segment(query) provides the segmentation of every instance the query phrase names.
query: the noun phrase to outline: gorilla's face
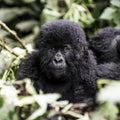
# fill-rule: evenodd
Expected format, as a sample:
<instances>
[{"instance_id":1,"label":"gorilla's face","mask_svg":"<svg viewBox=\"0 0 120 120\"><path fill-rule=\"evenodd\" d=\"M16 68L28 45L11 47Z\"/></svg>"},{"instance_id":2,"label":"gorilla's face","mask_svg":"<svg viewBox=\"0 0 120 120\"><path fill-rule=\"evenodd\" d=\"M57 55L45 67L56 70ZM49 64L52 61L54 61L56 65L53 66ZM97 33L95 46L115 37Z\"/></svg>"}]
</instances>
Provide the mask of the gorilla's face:
<instances>
[{"instance_id":1,"label":"gorilla's face","mask_svg":"<svg viewBox=\"0 0 120 120\"><path fill-rule=\"evenodd\" d=\"M77 64L82 56L84 51L83 46L84 48L87 44L84 31L76 24L72 22L70 22L66 20L58 20L58 21L50 23L47 24L42 27L36 43L37 48L38 47L40 54L40 68L47 78L51 78L52 79L51 77L58 78L64 78L68 79L68 77L71 77L75 71Z\"/></svg>"},{"instance_id":2,"label":"gorilla's face","mask_svg":"<svg viewBox=\"0 0 120 120\"><path fill-rule=\"evenodd\" d=\"M45 58L49 61L46 63L46 69L47 67L46 71L52 76L56 78L60 78L66 75L68 71L69 67L69 62L72 57L73 57L72 48L71 46L67 44L63 45L59 45L61 44L57 45L57 44L52 45L48 44L46 45L47 47L44 52L46 53L47 58Z\"/></svg>"}]
</instances>

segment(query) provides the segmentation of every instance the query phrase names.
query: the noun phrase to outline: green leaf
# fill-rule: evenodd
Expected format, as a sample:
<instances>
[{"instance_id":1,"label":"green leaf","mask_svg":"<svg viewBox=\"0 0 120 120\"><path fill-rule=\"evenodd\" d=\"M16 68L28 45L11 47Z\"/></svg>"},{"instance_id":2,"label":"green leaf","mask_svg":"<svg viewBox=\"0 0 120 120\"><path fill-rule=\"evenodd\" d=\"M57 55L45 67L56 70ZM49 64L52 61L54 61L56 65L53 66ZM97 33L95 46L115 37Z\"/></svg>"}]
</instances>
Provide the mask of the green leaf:
<instances>
[{"instance_id":1,"label":"green leaf","mask_svg":"<svg viewBox=\"0 0 120 120\"><path fill-rule=\"evenodd\" d=\"M19 0L21 1L13 0L4 0L5 2L5 3L13 5L14 3L16 5L17 4L29 3L27 4L31 3L36 1L34 0Z\"/></svg>"},{"instance_id":2,"label":"green leaf","mask_svg":"<svg viewBox=\"0 0 120 120\"><path fill-rule=\"evenodd\" d=\"M105 102L101 104L100 107L98 107L96 111L91 115L92 119L90 120L116 120L117 119L118 109L117 108L113 103L109 102Z\"/></svg>"},{"instance_id":3,"label":"green leaf","mask_svg":"<svg viewBox=\"0 0 120 120\"><path fill-rule=\"evenodd\" d=\"M29 93L33 95L37 95L37 93L34 87L33 88L33 84L29 79L25 79L26 85L26 89L28 92Z\"/></svg>"},{"instance_id":4,"label":"green leaf","mask_svg":"<svg viewBox=\"0 0 120 120\"><path fill-rule=\"evenodd\" d=\"M46 8L51 9L58 10L58 4L59 0L55 0L53 3L53 0L46 0L47 4L46 3Z\"/></svg>"},{"instance_id":5,"label":"green leaf","mask_svg":"<svg viewBox=\"0 0 120 120\"><path fill-rule=\"evenodd\" d=\"M4 100L2 96L0 96L0 108L3 106L4 102Z\"/></svg>"},{"instance_id":6,"label":"green leaf","mask_svg":"<svg viewBox=\"0 0 120 120\"><path fill-rule=\"evenodd\" d=\"M73 3L71 7L71 9L69 9L69 10L64 16L64 18L75 22L79 24L83 27L89 26L94 20L94 19L90 13L90 12L85 9L86 8L82 6L75 3Z\"/></svg>"},{"instance_id":7,"label":"green leaf","mask_svg":"<svg viewBox=\"0 0 120 120\"><path fill-rule=\"evenodd\" d=\"M31 96L26 96L28 97L24 97L17 101L16 104L16 105L21 106L27 105L35 103L35 99Z\"/></svg>"},{"instance_id":8,"label":"green leaf","mask_svg":"<svg viewBox=\"0 0 120 120\"><path fill-rule=\"evenodd\" d=\"M5 85L5 83L1 80L0 79L1 85L0 83L1 87L0 92L1 97L5 98L4 99L4 103L0 109L0 119L3 120L10 120L12 119L8 119L10 114L10 112L14 111L16 102L17 101L17 97L18 91L14 88L16 87L12 87L14 86L7 84L9 85Z\"/></svg>"},{"instance_id":9,"label":"green leaf","mask_svg":"<svg viewBox=\"0 0 120 120\"><path fill-rule=\"evenodd\" d=\"M26 120L33 120L40 116L41 116L46 112L48 103L51 103L55 102L59 97L60 99L60 95L58 94L48 94L44 95L38 95L34 96L34 98L36 101L40 106L40 108L33 113L31 114L33 115L29 116L30 117Z\"/></svg>"},{"instance_id":10,"label":"green leaf","mask_svg":"<svg viewBox=\"0 0 120 120\"><path fill-rule=\"evenodd\" d=\"M110 3L115 6L120 8L120 0L110 0Z\"/></svg>"},{"instance_id":11,"label":"green leaf","mask_svg":"<svg viewBox=\"0 0 120 120\"><path fill-rule=\"evenodd\" d=\"M120 10L118 10L114 13L113 18L114 23L118 26L120 25Z\"/></svg>"},{"instance_id":12,"label":"green leaf","mask_svg":"<svg viewBox=\"0 0 120 120\"><path fill-rule=\"evenodd\" d=\"M50 10L46 8L45 8L42 13L41 17L42 21L41 19L42 23L44 23L49 22L57 19L62 15L60 13L54 10Z\"/></svg>"},{"instance_id":13,"label":"green leaf","mask_svg":"<svg viewBox=\"0 0 120 120\"><path fill-rule=\"evenodd\" d=\"M2 75L5 70L8 69L13 59L13 57L8 51L4 50L2 50L0 54L0 75Z\"/></svg>"},{"instance_id":14,"label":"green leaf","mask_svg":"<svg viewBox=\"0 0 120 120\"><path fill-rule=\"evenodd\" d=\"M101 19L110 20L113 18L113 15L116 11L116 9L109 7L107 7L103 12L101 16L100 17Z\"/></svg>"},{"instance_id":15,"label":"green leaf","mask_svg":"<svg viewBox=\"0 0 120 120\"><path fill-rule=\"evenodd\" d=\"M24 8L20 8L16 7L14 8L9 8L11 9L7 8L4 8L0 9L0 20L4 22L7 22L15 18L20 15L22 15L26 13L32 13L30 14L34 13L32 11L28 9L23 7Z\"/></svg>"},{"instance_id":16,"label":"green leaf","mask_svg":"<svg viewBox=\"0 0 120 120\"><path fill-rule=\"evenodd\" d=\"M28 31L32 29L34 29L32 28L38 24L38 22L34 20L28 20L26 21L22 21L17 24L16 27L18 29L21 31Z\"/></svg>"},{"instance_id":17,"label":"green leaf","mask_svg":"<svg viewBox=\"0 0 120 120\"><path fill-rule=\"evenodd\" d=\"M14 0L4 0L5 3L10 4L15 4L19 2L15 0Z\"/></svg>"},{"instance_id":18,"label":"green leaf","mask_svg":"<svg viewBox=\"0 0 120 120\"><path fill-rule=\"evenodd\" d=\"M30 3L35 2L35 0L21 0L25 3Z\"/></svg>"},{"instance_id":19,"label":"green leaf","mask_svg":"<svg viewBox=\"0 0 120 120\"><path fill-rule=\"evenodd\" d=\"M38 117L43 115L46 111L47 110L47 106L44 108L40 108L34 112L33 112L31 116L28 116L30 117L26 119L28 120L34 120Z\"/></svg>"},{"instance_id":20,"label":"green leaf","mask_svg":"<svg viewBox=\"0 0 120 120\"><path fill-rule=\"evenodd\" d=\"M120 101L120 93L119 95L120 87L120 82L116 82L114 83L109 83L109 85L106 85L103 89L102 88L98 94L97 98L99 102L108 101L115 103L119 103Z\"/></svg>"},{"instance_id":21,"label":"green leaf","mask_svg":"<svg viewBox=\"0 0 120 120\"><path fill-rule=\"evenodd\" d=\"M19 120L18 118L18 114L17 116L15 109L12 111L10 111L7 119L9 118L9 120Z\"/></svg>"}]
</instances>

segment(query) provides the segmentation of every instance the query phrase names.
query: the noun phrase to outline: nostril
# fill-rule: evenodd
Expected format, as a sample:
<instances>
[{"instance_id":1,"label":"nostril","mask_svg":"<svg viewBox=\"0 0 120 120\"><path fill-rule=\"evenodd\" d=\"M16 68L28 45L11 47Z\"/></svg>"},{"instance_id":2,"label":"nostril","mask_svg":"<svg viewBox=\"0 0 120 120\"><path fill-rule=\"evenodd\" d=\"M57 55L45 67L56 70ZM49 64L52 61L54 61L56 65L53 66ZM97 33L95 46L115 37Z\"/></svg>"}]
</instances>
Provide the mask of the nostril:
<instances>
[{"instance_id":1,"label":"nostril","mask_svg":"<svg viewBox=\"0 0 120 120\"><path fill-rule=\"evenodd\" d=\"M62 52L57 52L54 57L53 60L54 64L59 65L63 64L64 62L64 58L62 54L60 53Z\"/></svg>"},{"instance_id":2,"label":"nostril","mask_svg":"<svg viewBox=\"0 0 120 120\"><path fill-rule=\"evenodd\" d=\"M64 60L60 59L59 62L62 63L63 61Z\"/></svg>"},{"instance_id":3,"label":"nostril","mask_svg":"<svg viewBox=\"0 0 120 120\"><path fill-rule=\"evenodd\" d=\"M54 62L57 63L62 63L64 61L61 59L54 59Z\"/></svg>"}]
</instances>

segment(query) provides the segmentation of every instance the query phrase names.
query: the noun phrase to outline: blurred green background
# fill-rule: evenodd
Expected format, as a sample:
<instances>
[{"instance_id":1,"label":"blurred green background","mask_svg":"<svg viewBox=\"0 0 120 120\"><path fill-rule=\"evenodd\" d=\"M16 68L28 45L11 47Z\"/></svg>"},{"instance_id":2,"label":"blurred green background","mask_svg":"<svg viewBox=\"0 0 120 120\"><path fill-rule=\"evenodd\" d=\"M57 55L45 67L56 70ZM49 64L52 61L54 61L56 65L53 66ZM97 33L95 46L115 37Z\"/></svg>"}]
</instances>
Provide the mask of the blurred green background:
<instances>
[{"instance_id":1,"label":"blurred green background","mask_svg":"<svg viewBox=\"0 0 120 120\"><path fill-rule=\"evenodd\" d=\"M17 32L18 36L19 36L23 39L25 43L31 43L35 38L39 30L41 25L47 22L53 21L59 19L67 19L73 21L77 23L84 28L88 37L92 34L98 29L107 26L113 26L119 28L120 28L120 0L0 0L0 20L6 23L9 27ZM2 36L10 36L6 32L1 29L0 32Z\"/></svg>"},{"instance_id":2,"label":"blurred green background","mask_svg":"<svg viewBox=\"0 0 120 120\"><path fill-rule=\"evenodd\" d=\"M88 39L92 35L99 29L108 26L112 26L120 30L120 0L0 0L0 120L47 120L44 118L49 118L50 116L55 115L59 112L70 117L69 120L117 120L119 111L115 104L109 99L113 98L116 102L120 97L120 95L112 96L114 93L118 93L119 89L111 89L111 86L103 91L100 95L102 99L99 106L93 111L89 111L87 114L81 115L76 112L76 109L81 112L79 105L75 109L73 104L65 103L67 102L53 104L60 96L55 94L45 95L37 94L29 80L15 81L15 76L17 68L18 69L21 62L21 58L25 57L26 53L25 46L29 52L33 51L35 38L40 30L41 26L45 23L59 19L67 19L74 22L78 23L85 31ZM99 82L102 84L108 84L109 82L103 80ZM59 120L67 120L62 115ZM48 102L52 108L47 110ZM118 86L113 86L120 89L120 83L116 85ZM109 89L109 95L107 92L103 92ZM23 43L19 42L19 38ZM98 98L99 102L100 100L99 96ZM112 81L110 80L110 84Z\"/></svg>"}]
</instances>

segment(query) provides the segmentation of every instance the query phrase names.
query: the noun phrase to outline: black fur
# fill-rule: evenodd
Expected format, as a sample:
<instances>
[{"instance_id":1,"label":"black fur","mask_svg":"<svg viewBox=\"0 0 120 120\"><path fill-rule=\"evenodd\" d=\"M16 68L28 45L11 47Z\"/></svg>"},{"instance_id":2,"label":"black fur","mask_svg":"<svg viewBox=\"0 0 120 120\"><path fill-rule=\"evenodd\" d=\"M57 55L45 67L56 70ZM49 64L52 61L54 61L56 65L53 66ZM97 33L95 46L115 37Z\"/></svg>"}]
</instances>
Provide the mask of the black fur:
<instances>
[{"instance_id":1,"label":"black fur","mask_svg":"<svg viewBox=\"0 0 120 120\"><path fill-rule=\"evenodd\" d=\"M17 79L22 79L27 77L32 79L34 83L34 85L37 91L41 89L46 93L50 93L57 92L61 94L62 94L62 99L64 100L65 99L70 101L71 102L80 102L86 100L86 98L94 98L95 95L97 90L96 85L96 78L97 80L96 73L96 62L92 53L88 49L88 45L86 41L86 37L84 31L76 24L72 22L65 20L59 20L43 25L42 27L38 38L36 44L38 51L31 54L27 56L27 57L22 63L19 70L17 75ZM69 58L64 58L66 59L67 67L67 72L65 75L58 78L55 77L50 74L50 69L48 68L48 64L51 59L51 56L49 56L48 51L49 47L46 47L50 45L57 46L61 46L67 44L69 44L72 48Z\"/></svg>"},{"instance_id":2,"label":"black fur","mask_svg":"<svg viewBox=\"0 0 120 120\"><path fill-rule=\"evenodd\" d=\"M71 102L86 102L91 100L92 99L94 100L95 95L97 91L96 82L97 79L102 78L117 80L119 80L120 78L120 64L114 63L109 63L97 65L94 57L92 53L88 48L84 31L76 24L72 22L65 20L59 20L43 25L42 27L36 43L38 50L37 52L33 52L32 54L28 55L26 59L24 59L21 65L17 75L17 79L30 78L33 82L36 89L38 92L40 88L41 89L46 93L52 93L57 92L61 94L62 94L62 100L68 100ZM65 55L65 59L67 66L67 72L61 76L57 77L51 74L50 75L51 71L48 66L49 61L51 61L51 57L48 51L49 51L49 47L54 46L58 48L60 47L58 45L63 46L68 43L71 47L69 57Z\"/></svg>"},{"instance_id":3,"label":"black fur","mask_svg":"<svg viewBox=\"0 0 120 120\"><path fill-rule=\"evenodd\" d=\"M102 78L114 80L120 80L120 63L119 63L109 62L111 63L99 64L97 67L97 74L98 78Z\"/></svg>"},{"instance_id":4,"label":"black fur","mask_svg":"<svg viewBox=\"0 0 120 120\"><path fill-rule=\"evenodd\" d=\"M97 59L98 64L99 63L103 63L112 62L119 63L120 61L120 30L118 30L114 28L110 27L105 27L107 28L100 29L96 34L92 36L89 42L90 50L91 48L94 53Z\"/></svg>"}]
</instances>

